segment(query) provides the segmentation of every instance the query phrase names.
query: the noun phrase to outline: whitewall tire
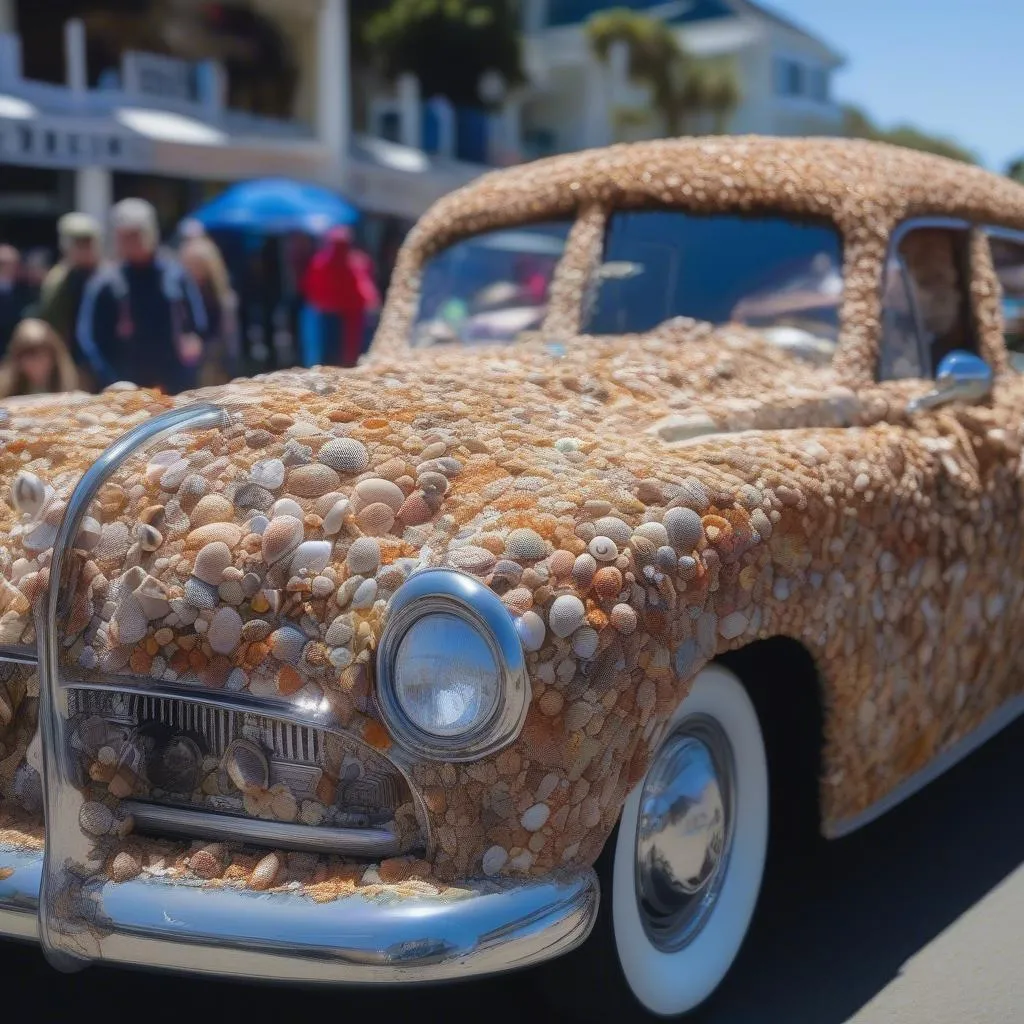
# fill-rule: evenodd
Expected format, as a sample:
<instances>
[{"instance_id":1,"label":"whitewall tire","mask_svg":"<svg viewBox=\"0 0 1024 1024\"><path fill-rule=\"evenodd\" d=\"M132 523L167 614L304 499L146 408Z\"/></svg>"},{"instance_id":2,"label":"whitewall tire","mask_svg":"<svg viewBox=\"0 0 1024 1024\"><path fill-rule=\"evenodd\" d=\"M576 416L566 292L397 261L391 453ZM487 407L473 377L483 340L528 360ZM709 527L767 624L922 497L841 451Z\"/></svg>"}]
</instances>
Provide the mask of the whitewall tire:
<instances>
[{"instance_id":1,"label":"whitewall tire","mask_svg":"<svg viewBox=\"0 0 1024 1024\"><path fill-rule=\"evenodd\" d=\"M650 1013L672 1017L692 1010L706 1000L722 982L743 943L758 898L766 856L769 825L769 788L765 748L757 713L740 679L720 665L709 665L697 676L691 691L666 728L647 775L628 796L622 812L613 861L610 898L615 948L624 979L636 1000Z\"/></svg>"}]
</instances>

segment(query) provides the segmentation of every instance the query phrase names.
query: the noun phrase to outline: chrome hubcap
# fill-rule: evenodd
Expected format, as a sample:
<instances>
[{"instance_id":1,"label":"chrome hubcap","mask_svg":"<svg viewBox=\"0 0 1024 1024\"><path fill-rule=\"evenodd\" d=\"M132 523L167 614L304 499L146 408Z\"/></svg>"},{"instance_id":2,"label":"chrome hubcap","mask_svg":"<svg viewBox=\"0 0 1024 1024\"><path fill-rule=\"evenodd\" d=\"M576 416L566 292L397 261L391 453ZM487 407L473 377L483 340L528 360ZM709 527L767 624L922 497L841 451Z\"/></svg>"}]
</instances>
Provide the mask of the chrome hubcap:
<instances>
[{"instance_id":1,"label":"chrome hubcap","mask_svg":"<svg viewBox=\"0 0 1024 1024\"><path fill-rule=\"evenodd\" d=\"M637 903L645 931L652 943L663 952L675 952L692 941L705 925L718 898L727 871L734 826L735 788L733 753L727 735L715 719L701 714L685 718L661 746L648 772L641 795L635 855Z\"/></svg>"}]
</instances>

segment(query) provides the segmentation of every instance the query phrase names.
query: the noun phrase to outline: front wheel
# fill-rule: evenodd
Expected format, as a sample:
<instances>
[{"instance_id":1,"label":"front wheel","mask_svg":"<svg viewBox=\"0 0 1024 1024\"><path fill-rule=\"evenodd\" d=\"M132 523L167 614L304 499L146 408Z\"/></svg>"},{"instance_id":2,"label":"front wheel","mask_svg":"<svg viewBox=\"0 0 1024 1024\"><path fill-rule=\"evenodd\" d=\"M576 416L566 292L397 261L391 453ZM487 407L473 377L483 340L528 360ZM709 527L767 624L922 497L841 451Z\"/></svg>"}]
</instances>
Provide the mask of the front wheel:
<instances>
[{"instance_id":1,"label":"front wheel","mask_svg":"<svg viewBox=\"0 0 1024 1024\"><path fill-rule=\"evenodd\" d=\"M621 1010L637 1003L653 1016L678 1016L696 1008L712 994L726 976L744 940L758 897L766 856L769 822L769 788L765 747L757 714L740 679L721 665L709 665L698 675L689 694L668 724L645 777L627 797L617 831L598 862L604 904L590 941L572 957L587 961L581 978L551 978L561 993L555 999L581 1019L603 1019L618 1005ZM555 975L560 974L558 961L551 965Z\"/></svg>"}]
</instances>

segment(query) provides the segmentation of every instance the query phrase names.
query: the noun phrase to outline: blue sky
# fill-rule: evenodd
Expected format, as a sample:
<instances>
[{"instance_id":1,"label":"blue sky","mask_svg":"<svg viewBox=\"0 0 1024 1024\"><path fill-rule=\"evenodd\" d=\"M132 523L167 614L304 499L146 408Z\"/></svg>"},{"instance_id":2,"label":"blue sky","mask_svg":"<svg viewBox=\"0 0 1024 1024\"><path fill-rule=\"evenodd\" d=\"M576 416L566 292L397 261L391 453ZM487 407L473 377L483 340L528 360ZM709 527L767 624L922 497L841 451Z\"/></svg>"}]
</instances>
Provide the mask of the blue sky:
<instances>
[{"instance_id":1,"label":"blue sky","mask_svg":"<svg viewBox=\"0 0 1024 1024\"><path fill-rule=\"evenodd\" d=\"M1009 160L1024 153L1024 0L766 0L766 4L819 36L847 57L847 64L834 78L833 91L838 99L858 104L886 128L904 120L932 133L947 135L976 152L986 166L1002 172Z\"/></svg>"}]
</instances>

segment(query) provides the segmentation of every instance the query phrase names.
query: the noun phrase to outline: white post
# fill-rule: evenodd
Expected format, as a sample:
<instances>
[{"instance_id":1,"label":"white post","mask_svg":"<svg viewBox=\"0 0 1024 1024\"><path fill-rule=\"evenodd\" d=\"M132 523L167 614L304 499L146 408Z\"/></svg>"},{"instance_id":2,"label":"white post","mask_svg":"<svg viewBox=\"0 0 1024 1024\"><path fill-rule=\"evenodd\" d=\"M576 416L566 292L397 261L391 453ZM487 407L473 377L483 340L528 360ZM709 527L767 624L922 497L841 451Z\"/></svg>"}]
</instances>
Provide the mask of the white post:
<instances>
[{"instance_id":1,"label":"white post","mask_svg":"<svg viewBox=\"0 0 1024 1024\"><path fill-rule=\"evenodd\" d=\"M77 101L82 100L88 88L85 27L82 19L74 18L65 22L64 29L66 84Z\"/></svg>"},{"instance_id":2,"label":"white post","mask_svg":"<svg viewBox=\"0 0 1024 1024\"><path fill-rule=\"evenodd\" d=\"M398 77L397 92L399 108L400 140L402 144L420 150L422 143L422 113L420 83L416 76L410 73L406 73Z\"/></svg>"},{"instance_id":3,"label":"white post","mask_svg":"<svg viewBox=\"0 0 1024 1024\"><path fill-rule=\"evenodd\" d=\"M317 62L316 125L318 139L328 150L342 177L347 173L351 129L348 0L321 0L318 11L317 26Z\"/></svg>"},{"instance_id":4,"label":"white post","mask_svg":"<svg viewBox=\"0 0 1024 1024\"><path fill-rule=\"evenodd\" d=\"M106 223L113 200L112 172L107 168L96 166L82 167L75 172L75 207L77 211L90 214L102 225Z\"/></svg>"}]
</instances>

